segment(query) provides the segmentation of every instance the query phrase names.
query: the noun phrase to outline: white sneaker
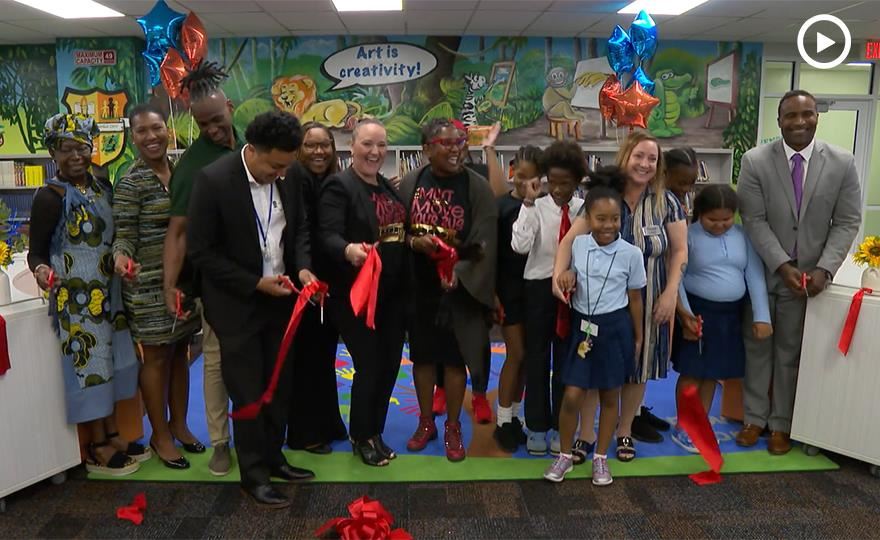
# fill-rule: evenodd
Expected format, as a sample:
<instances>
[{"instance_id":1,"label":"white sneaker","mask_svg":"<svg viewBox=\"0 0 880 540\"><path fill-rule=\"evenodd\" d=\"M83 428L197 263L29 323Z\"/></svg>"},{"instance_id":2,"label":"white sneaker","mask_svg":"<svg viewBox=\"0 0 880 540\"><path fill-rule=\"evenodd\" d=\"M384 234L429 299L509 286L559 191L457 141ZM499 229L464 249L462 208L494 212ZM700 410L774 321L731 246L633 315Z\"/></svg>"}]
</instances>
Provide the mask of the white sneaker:
<instances>
[{"instance_id":1,"label":"white sneaker","mask_svg":"<svg viewBox=\"0 0 880 540\"><path fill-rule=\"evenodd\" d=\"M546 470L543 476L546 480L557 483L563 481L566 474L573 470L573 464L572 457L567 457L560 454L555 459L551 465Z\"/></svg>"},{"instance_id":2,"label":"white sneaker","mask_svg":"<svg viewBox=\"0 0 880 540\"><path fill-rule=\"evenodd\" d=\"M561 450L560 437L559 432L555 430L551 430L550 432L550 444L549 442L550 453L555 456L560 454Z\"/></svg>"},{"instance_id":3,"label":"white sneaker","mask_svg":"<svg viewBox=\"0 0 880 540\"><path fill-rule=\"evenodd\" d=\"M594 456L592 470L592 484L599 486L606 486L612 483L613 479L607 463L607 458L599 457Z\"/></svg>"},{"instance_id":4,"label":"white sneaker","mask_svg":"<svg viewBox=\"0 0 880 540\"><path fill-rule=\"evenodd\" d=\"M529 431L527 442L526 444L528 453L532 455L541 456L546 455L548 447L546 439L547 432L533 432Z\"/></svg>"}]
</instances>

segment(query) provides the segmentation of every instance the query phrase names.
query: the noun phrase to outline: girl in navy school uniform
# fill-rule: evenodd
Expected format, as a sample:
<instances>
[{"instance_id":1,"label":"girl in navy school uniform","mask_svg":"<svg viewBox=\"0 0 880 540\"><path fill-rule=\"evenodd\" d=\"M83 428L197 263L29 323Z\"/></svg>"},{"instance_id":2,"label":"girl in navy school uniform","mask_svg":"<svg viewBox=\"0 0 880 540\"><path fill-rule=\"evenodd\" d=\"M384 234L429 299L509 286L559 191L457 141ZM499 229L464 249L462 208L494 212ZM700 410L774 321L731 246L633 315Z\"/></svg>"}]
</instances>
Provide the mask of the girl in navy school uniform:
<instances>
[{"instance_id":1,"label":"girl in navy school uniform","mask_svg":"<svg viewBox=\"0 0 880 540\"><path fill-rule=\"evenodd\" d=\"M588 193L583 207L592 233L576 237L572 246L571 269L562 275L560 281L564 290L569 292L572 309L568 352L563 362L562 381L565 387L559 422L561 443L567 451L561 452L544 474L545 479L559 483L573 467L572 449L580 411L589 390L598 390L601 407L598 438L593 456L592 483L598 486L608 485L613 481L607 462L607 452L619 419L618 407L621 387L635 372L636 361L642 342L643 301L641 291L647 284L642 252L620 237L622 203L621 193L626 180L625 174L617 167L611 166L589 174Z\"/></svg>"},{"instance_id":2,"label":"girl in navy school uniform","mask_svg":"<svg viewBox=\"0 0 880 540\"><path fill-rule=\"evenodd\" d=\"M702 189L694 201L693 223L688 228L688 261L681 284L677 314L681 324L675 325L671 360L679 376L676 387L676 400L687 386L696 385L703 405L708 415L718 380L743 377L745 369L745 350L742 331L743 316L742 308L747 296L751 301L754 322L751 329L756 339L767 339L772 333L763 264L740 225L734 225L737 203L736 192L728 185L710 185ZM673 442L690 452L698 452L685 432L677 426L672 435Z\"/></svg>"}]
</instances>

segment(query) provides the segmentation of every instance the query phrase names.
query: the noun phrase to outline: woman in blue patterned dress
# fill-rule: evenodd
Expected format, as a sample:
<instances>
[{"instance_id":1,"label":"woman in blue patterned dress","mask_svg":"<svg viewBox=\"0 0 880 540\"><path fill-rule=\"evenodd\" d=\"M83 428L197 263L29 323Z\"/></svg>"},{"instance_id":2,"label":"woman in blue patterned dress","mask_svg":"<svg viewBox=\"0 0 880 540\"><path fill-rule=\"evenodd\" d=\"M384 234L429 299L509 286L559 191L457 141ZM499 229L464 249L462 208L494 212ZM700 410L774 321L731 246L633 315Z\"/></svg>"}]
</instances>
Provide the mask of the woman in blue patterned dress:
<instances>
[{"instance_id":1,"label":"woman in blue patterned dress","mask_svg":"<svg viewBox=\"0 0 880 540\"><path fill-rule=\"evenodd\" d=\"M123 297L134 340L139 344L143 359L143 367L140 373L140 386L145 406L152 428L151 447L167 468L186 469L191 465L175 445L173 440L178 439L188 453L203 453L207 449L190 431L187 425L189 384L188 341L199 328L199 317L189 317L177 320L166 310L163 294L162 252L169 221L170 198L167 189L173 169L167 155L169 135L163 113L154 106L143 104L134 108L129 116L132 138L139 157L114 188L113 215L116 231L112 249L116 273L124 278ZM195 305L183 305L184 311L195 311Z\"/></svg>"},{"instance_id":2,"label":"woman in blue patterned dress","mask_svg":"<svg viewBox=\"0 0 880 540\"><path fill-rule=\"evenodd\" d=\"M138 462L150 458L150 452L141 445L121 440L113 415L116 402L133 397L136 392L139 366L123 310L120 279L114 276L111 251L114 229L111 206L111 186L88 173L93 139L98 130L92 119L77 115L60 114L48 119L45 128L45 144L58 166L58 174L36 193L32 207L28 262L41 288L49 291L51 315L60 339L68 423L88 423L94 441L89 445L86 467L90 472L119 476L134 473L138 468Z\"/></svg>"},{"instance_id":3,"label":"woman in blue patterned dress","mask_svg":"<svg viewBox=\"0 0 880 540\"><path fill-rule=\"evenodd\" d=\"M617 153L617 165L625 170L628 176L623 195L624 202L621 220L621 234L624 240L640 248L643 253L647 278L644 302L643 346L638 358L634 377L624 385L621 396L621 409L617 435L617 458L622 461L630 461L635 458L636 452L633 440L634 424L644 396L647 381L666 377L670 358L671 326L677 303L678 289L687 260L687 224L683 208L675 196L663 187L663 155L658 141L647 132L632 132ZM557 252L553 281L554 293L563 300L565 295L558 278L570 265L572 244L575 237L589 232L589 224L581 214L573 223L571 229L561 243ZM640 424L653 421L662 422L668 430L668 424L650 414L646 407L641 407ZM647 426L639 426L649 433L653 431L654 441L659 442L663 437Z\"/></svg>"}]
</instances>

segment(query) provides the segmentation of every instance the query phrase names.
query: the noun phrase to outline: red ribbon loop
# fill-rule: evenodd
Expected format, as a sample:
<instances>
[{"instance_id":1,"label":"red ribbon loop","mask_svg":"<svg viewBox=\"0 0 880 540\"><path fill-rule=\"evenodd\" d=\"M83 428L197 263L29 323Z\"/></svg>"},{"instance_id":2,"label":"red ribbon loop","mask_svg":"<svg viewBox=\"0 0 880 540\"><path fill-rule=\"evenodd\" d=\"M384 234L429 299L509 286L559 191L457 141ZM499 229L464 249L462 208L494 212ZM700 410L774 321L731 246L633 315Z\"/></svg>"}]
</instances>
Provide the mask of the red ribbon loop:
<instances>
[{"instance_id":1,"label":"red ribbon loop","mask_svg":"<svg viewBox=\"0 0 880 540\"><path fill-rule=\"evenodd\" d=\"M316 280L303 287L302 291L297 291L290 281L286 282L287 286L299 294L297 299L282 340L275 363L272 375L268 386L262 395L257 401L243 406L233 411L229 416L235 420L252 420L256 418L264 405L271 403L280 379L281 372L304 310L312 296L325 294L328 290L328 285L322 281Z\"/></svg>"},{"instance_id":2,"label":"red ribbon loop","mask_svg":"<svg viewBox=\"0 0 880 540\"><path fill-rule=\"evenodd\" d=\"M378 288L382 270L382 264L377 247L365 244L364 248L368 251L368 255L352 286L350 294L350 302L355 316L361 316L366 310L366 324L368 328L375 329L375 317L378 294Z\"/></svg>"},{"instance_id":3,"label":"red ribbon loop","mask_svg":"<svg viewBox=\"0 0 880 540\"><path fill-rule=\"evenodd\" d=\"M132 504L126 506L118 507L116 511L117 518L129 521L136 525L141 525L144 519L143 511L147 509L146 497L144 493L139 493L135 495Z\"/></svg>"},{"instance_id":4,"label":"red ribbon loop","mask_svg":"<svg viewBox=\"0 0 880 540\"><path fill-rule=\"evenodd\" d=\"M454 268L459 260L458 252L455 248L450 246L437 236L430 236L431 239L437 249L431 254L431 258L435 261L439 278L446 283L451 283L454 275Z\"/></svg>"},{"instance_id":5,"label":"red ribbon loop","mask_svg":"<svg viewBox=\"0 0 880 540\"><path fill-rule=\"evenodd\" d=\"M688 476L699 485L717 483L721 481L720 471L723 465L723 458L717 441L695 385L689 385L682 390L679 396L677 413L679 426L684 429L699 452L710 467L710 470Z\"/></svg>"},{"instance_id":6,"label":"red ribbon loop","mask_svg":"<svg viewBox=\"0 0 880 540\"><path fill-rule=\"evenodd\" d=\"M316 531L315 536L319 538L340 538L344 540L412 540L412 536L402 528L391 530L395 518L383 507L380 502L365 496L350 503L347 507L351 518L332 518Z\"/></svg>"},{"instance_id":7,"label":"red ribbon loop","mask_svg":"<svg viewBox=\"0 0 880 540\"><path fill-rule=\"evenodd\" d=\"M845 357L848 353L854 333L859 317L864 294L872 294L873 290L869 288L862 288L854 294L847 315L844 326L841 333L838 344L838 348Z\"/></svg>"}]
</instances>

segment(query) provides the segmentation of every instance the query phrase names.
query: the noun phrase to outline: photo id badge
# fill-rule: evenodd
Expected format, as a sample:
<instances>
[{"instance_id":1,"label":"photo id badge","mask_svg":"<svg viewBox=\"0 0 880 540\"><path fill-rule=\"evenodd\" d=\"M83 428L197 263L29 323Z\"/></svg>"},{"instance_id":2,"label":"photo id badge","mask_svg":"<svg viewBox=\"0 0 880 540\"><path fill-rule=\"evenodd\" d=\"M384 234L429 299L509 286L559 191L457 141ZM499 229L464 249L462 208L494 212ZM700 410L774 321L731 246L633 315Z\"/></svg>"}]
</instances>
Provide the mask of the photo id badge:
<instances>
[{"instance_id":1,"label":"photo id badge","mask_svg":"<svg viewBox=\"0 0 880 540\"><path fill-rule=\"evenodd\" d=\"M662 232L661 226L654 225L642 227L644 236L659 236Z\"/></svg>"},{"instance_id":2,"label":"photo id badge","mask_svg":"<svg viewBox=\"0 0 880 540\"><path fill-rule=\"evenodd\" d=\"M581 321L580 330L589 336L598 337L598 325L585 320Z\"/></svg>"}]
</instances>

